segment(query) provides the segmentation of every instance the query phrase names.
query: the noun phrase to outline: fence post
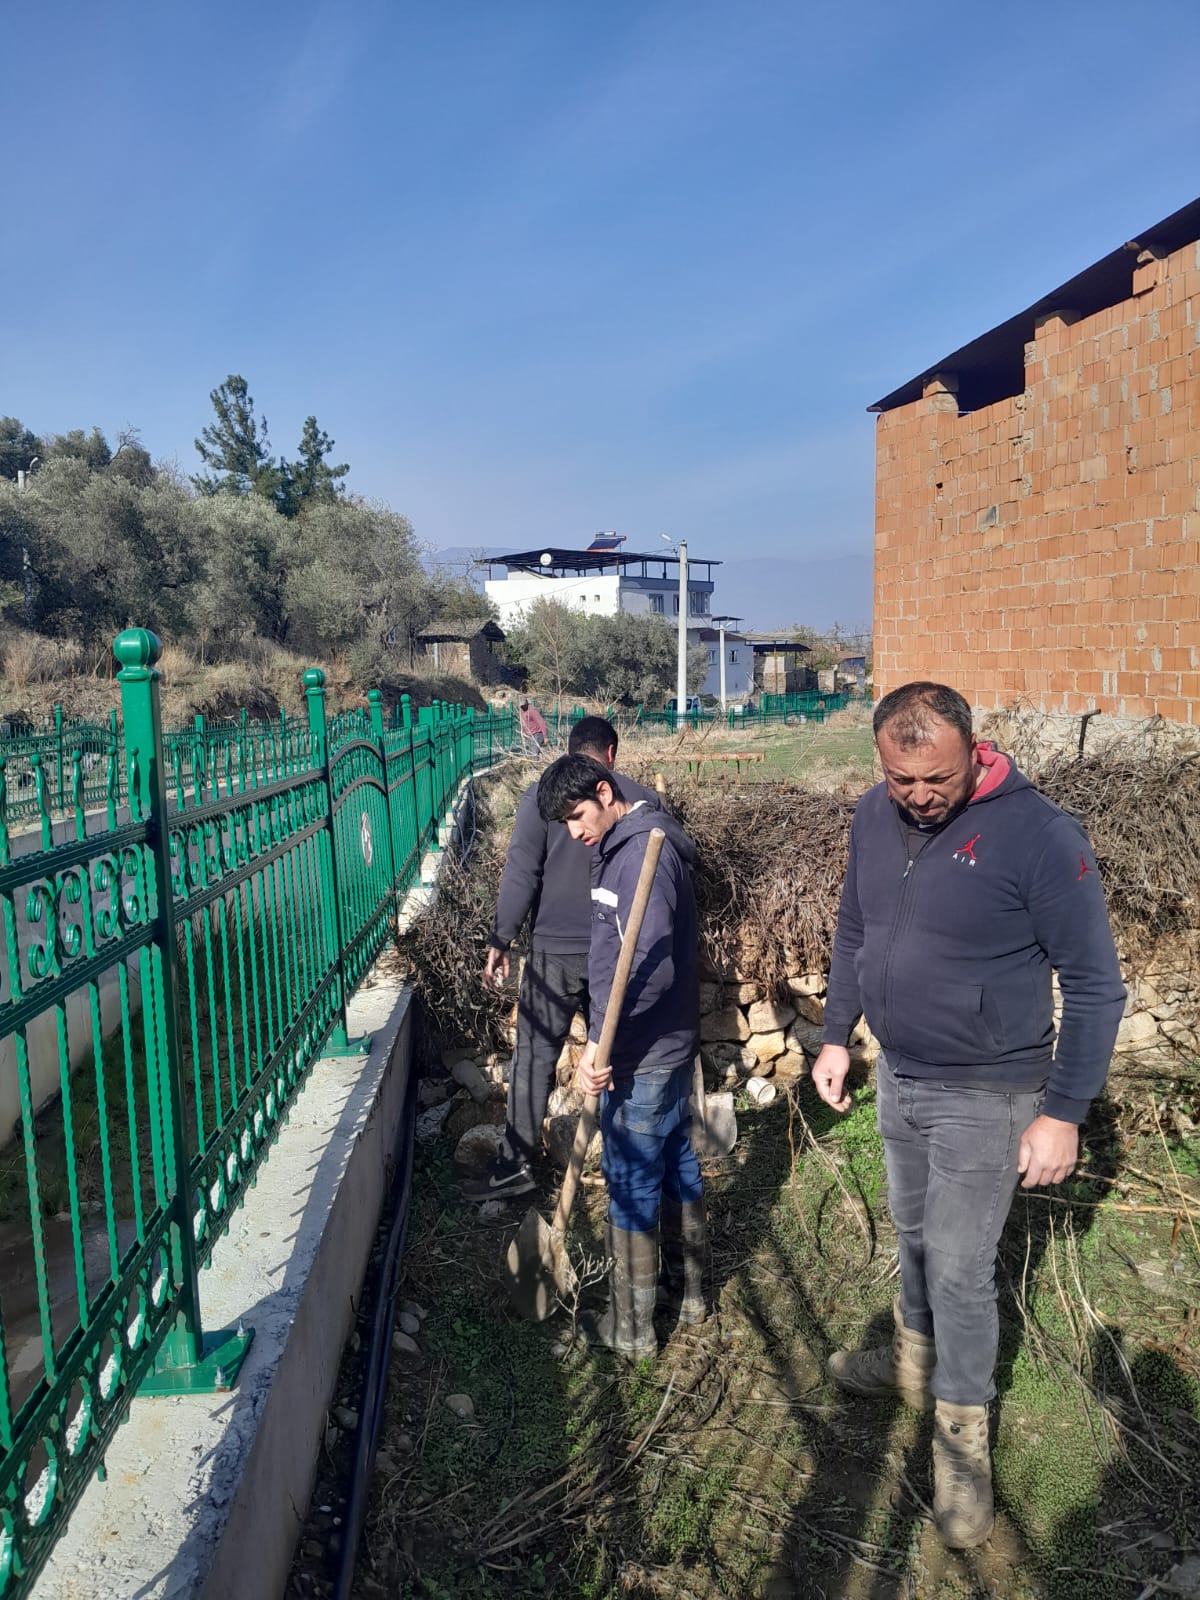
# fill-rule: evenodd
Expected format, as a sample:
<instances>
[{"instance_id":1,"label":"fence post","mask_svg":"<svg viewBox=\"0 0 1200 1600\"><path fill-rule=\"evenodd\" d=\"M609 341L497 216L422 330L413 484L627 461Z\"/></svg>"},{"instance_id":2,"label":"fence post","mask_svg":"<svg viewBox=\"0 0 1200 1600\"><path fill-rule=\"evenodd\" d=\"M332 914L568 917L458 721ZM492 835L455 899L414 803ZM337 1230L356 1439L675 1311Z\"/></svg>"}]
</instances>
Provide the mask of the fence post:
<instances>
[{"instance_id":1,"label":"fence post","mask_svg":"<svg viewBox=\"0 0 1200 1600\"><path fill-rule=\"evenodd\" d=\"M177 1315L140 1392L159 1395L221 1391L232 1386L254 1332L225 1330L205 1335L201 1327L183 1087L183 1055L179 1027L176 930L171 889L171 864L160 705L160 675L154 665L161 653L160 640L146 629L127 629L114 641L122 703L129 805L132 819L148 826L144 851L146 904L154 935L146 951L149 983L143 982L142 1006L146 1017L147 1076L152 1112L162 1144L162 1193L155 1198L170 1214L170 1281L175 1290Z\"/></svg>"},{"instance_id":2,"label":"fence post","mask_svg":"<svg viewBox=\"0 0 1200 1600\"><path fill-rule=\"evenodd\" d=\"M61 703L55 702L54 715L56 738L56 804L58 809L63 809L65 805L64 790L63 710Z\"/></svg>"},{"instance_id":3,"label":"fence post","mask_svg":"<svg viewBox=\"0 0 1200 1600\"><path fill-rule=\"evenodd\" d=\"M324 857L321 868L322 898L325 908L327 934L333 946L338 970L339 1004L340 1018L334 1025L321 1057L366 1054L371 1040L365 1037L350 1039L347 1020L348 987L344 964L345 945L342 922L342 905L339 878L337 835L334 812L334 796L328 746L327 717L325 699L325 675L322 669L313 667L306 670L303 675L310 731L313 735L316 755L321 767L326 790L328 810Z\"/></svg>"}]
</instances>

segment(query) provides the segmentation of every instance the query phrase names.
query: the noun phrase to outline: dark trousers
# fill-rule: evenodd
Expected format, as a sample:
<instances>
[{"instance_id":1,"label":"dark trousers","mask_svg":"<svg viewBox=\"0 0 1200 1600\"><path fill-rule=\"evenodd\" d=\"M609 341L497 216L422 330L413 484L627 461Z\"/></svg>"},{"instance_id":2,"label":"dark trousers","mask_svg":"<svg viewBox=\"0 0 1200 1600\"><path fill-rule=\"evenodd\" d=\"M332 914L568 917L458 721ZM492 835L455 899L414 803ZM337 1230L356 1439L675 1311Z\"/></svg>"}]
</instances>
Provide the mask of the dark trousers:
<instances>
[{"instance_id":1,"label":"dark trousers","mask_svg":"<svg viewBox=\"0 0 1200 1600\"><path fill-rule=\"evenodd\" d=\"M500 1150L510 1159L532 1160L542 1149L542 1127L555 1078L558 1060L577 1012L588 1018L587 954L554 954L533 948L525 960L518 1002L517 1041L510 1071L505 1139Z\"/></svg>"},{"instance_id":2,"label":"dark trousers","mask_svg":"<svg viewBox=\"0 0 1200 1600\"><path fill-rule=\"evenodd\" d=\"M877 1118L885 1149L888 1206L899 1237L901 1314L910 1330L935 1337L937 1361L930 1387L935 1397L952 1404L981 1405L994 1398L999 1329L995 1283L996 1250L1016 1186L1019 1140L1040 1111L1044 1093L991 1091L896 1075L881 1055L877 1071Z\"/></svg>"}]
</instances>

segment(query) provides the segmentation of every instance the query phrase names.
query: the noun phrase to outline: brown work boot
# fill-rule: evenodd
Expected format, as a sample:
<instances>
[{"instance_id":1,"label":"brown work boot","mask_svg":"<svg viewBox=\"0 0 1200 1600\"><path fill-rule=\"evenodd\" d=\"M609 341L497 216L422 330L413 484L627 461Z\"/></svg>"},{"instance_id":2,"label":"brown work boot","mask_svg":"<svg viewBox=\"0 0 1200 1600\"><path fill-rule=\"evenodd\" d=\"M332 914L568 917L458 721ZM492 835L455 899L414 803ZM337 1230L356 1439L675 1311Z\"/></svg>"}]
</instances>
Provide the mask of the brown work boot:
<instances>
[{"instance_id":1,"label":"brown work boot","mask_svg":"<svg viewBox=\"0 0 1200 1600\"><path fill-rule=\"evenodd\" d=\"M598 1316L583 1312L577 1321L580 1331L589 1344L601 1345L634 1359L657 1355L658 1345L653 1323L658 1281L658 1232L627 1232L608 1223L607 1243L610 1260L610 1300L607 1309Z\"/></svg>"},{"instance_id":2,"label":"brown work boot","mask_svg":"<svg viewBox=\"0 0 1200 1600\"><path fill-rule=\"evenodd\" d=\"M939 1399L936 1403L933 1443L934 1492L933 1505L936 1529L942 1543L952 1549L969 1549L986 1541L994 1526L994 1510L987 1405L954 1405Z\"/></svg>"},{"instance_id":3,"label":"brown work boot","mask_svg":"<svg viewBox=\"0 0 1200 1600\"><path fill-rule=\"evenodd\" d=\"M897 1394L912 1408L919 1411L932 1411L934 1402L929 1390L929 1380L936 1362L934 1338L909 1330L902 1321L898 1297L893 1306L895 1329L891 1343L860 1352L837 1351L827 1361L827 1373L842 1390L870 1398L881 1398Z\"/></svg>"},{"instance_id":4,"label":"brown work boot","mask_svg":"<svg viewBox=\"0 0 1200 1600\"><path fill-rule=\"evenodd\" d=\"M707 1308L704 1290L704 1277L707 1247L705 1200L683 1203L664 1198L661 1207L661 1245L662 1267L657 1296L659 1307L674 1311L680 1324L697 1325L706 1321Z\"/></svg>"}]
</instances>

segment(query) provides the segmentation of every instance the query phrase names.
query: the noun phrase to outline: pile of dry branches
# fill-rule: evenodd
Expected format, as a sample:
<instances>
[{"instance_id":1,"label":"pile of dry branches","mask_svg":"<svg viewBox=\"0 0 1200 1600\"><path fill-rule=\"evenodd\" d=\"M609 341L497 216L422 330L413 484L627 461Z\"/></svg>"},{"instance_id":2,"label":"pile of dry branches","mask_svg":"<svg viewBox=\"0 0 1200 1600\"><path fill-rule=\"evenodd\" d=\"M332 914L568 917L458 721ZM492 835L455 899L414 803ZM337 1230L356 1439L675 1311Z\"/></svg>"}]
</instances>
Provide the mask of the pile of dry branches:
<instances>
[{"instance_id":1,"label":"pile of dry branches","mask_svg":"<svg viewBox=\"0 0 1200 1600\"><path fill-rule=\"evenodd\" d=\"M1169 744L1147 744L1132 740L1113 742L1081 757L1064 752L1043 763L1037 774L1038 785L1051 799L1079 817L1093 843L1117 939L1127 962L1138 971L1168 959L1178 961L1173 970L1184 973L1194 961L1194 945L1188 937L1200 920L1200 752L1187 753ZM1163 941L1172 941L1173 956L1164 957Z\"/></svg>"},{"instance_id":2,"label":"pile of dry branches","mask_svg":"<svg viewBox=\"0 0 1200 1600\"><path fill-rule=\"evenodd\" d=\"M698 848L694 877L703 950L718 972L735 966L745 979L759 983L768 995L782 992L787 975L828 969L846 860L853 803L828 794L761 784L732 789L691 786L671 794L668 802Z\"/></svg>"}]
</instances>

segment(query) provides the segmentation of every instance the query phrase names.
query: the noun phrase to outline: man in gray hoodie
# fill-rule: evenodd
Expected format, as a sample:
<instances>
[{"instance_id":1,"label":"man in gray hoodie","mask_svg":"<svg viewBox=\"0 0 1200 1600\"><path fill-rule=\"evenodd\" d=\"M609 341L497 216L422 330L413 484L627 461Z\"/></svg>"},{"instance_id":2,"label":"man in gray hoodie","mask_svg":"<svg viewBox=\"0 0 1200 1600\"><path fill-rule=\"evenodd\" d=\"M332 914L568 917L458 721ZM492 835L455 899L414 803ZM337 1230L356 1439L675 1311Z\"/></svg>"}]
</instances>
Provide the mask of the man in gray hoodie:
<instances>
[{"instance_id":1,"label":"man in gray hoodie","mask_svg":"<svg viewBox=\"0 0 1200 1600\"><path fill-rule=\"evenodd\" d=\"M511 1065L505 1138L475 1198L505 1198L531 1192L536 1186L531 1163L541 1154L541 1133L559 1058L576 1014L589 1015L588 954L592 925L590 852L560 821L547 822L538 810L536 782L524 792L519 802L499 891L482 980L486 988L500 988L510 975L509 950L528 918L529 934L518 1005L516 1050ZM618 736L610 722L598 716L587 716L573 727L567 744L571 754L586 754L611 772L616 760ZM658 811L659 796L622 776L622 788Z\"/></svg>"}]
</instances>

